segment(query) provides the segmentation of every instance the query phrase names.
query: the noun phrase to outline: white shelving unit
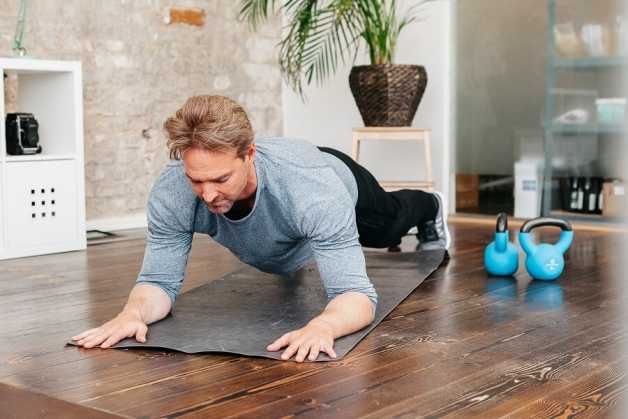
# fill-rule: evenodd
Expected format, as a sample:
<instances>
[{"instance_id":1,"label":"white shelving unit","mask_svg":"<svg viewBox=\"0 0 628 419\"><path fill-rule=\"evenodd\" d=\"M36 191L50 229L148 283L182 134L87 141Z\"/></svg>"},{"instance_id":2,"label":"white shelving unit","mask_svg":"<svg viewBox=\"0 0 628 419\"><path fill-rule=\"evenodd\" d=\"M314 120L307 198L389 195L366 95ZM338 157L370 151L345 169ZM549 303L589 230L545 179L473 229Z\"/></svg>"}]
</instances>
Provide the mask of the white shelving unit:
<instances>
[{"instance_id":1,"label":"white shelving unit","mask_svg":"<svg viewBox=\"0 0 628 419\"><path fill-rule=\"evenodd\" d=\"M32 113L39 122L39 135L43 153L34 155L13 156L7 155L5 126L6 114L4 76L0 81L0 114L4 117L0 126L0 259L4 259L84 249L86 249L84 174L83 119L83 104L81 63L74 61L55 61L17 58L0 58L0 69L3 74L17 75L17 111Z\"/></svg>"}]
</instances>

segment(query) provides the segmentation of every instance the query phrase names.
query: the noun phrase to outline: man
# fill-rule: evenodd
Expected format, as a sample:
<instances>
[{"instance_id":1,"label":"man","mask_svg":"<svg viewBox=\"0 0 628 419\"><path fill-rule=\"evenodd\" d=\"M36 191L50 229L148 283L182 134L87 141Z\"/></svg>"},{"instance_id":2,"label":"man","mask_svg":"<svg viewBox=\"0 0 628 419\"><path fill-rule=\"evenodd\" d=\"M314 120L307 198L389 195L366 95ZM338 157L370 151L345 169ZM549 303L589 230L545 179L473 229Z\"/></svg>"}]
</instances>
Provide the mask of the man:
<instances>
[{"instance_id":1,"label":"man","mask_svg":"<svg viewBox=\"0 0 628 419\"><path fill-rule=\"evenodd\" d=\"M366 274L364 255L361 246L384 248L398 245L409 229L416 225L421 248L448 248L449 235L444 217L445 208L441 194L407 190L389 193L384 191L369 172L347 156L333 149L316 147L304 141L278 138L255 138L246 114L240 105L223 96L198 96L190 98L165 124L171 161L151 189L147 210L148 230L146 250L141 272L124 308L115 318L98 328L88 330L72 338L81 346L108 348L124 338L134 336L140 342L146 342L147 325L166 317L172 309L183 280L193 233L204 232L229 249L242 261L266 272L289 275L301 268L313 257L317 264L329 301L323 312L300 329L287 333L268 345L267 350L278 351L285 348L281 359L315 360L321 351L334 358L333 340L363 328L373 321L377 300L377 294Z\"/></svg>"}]
</instances>

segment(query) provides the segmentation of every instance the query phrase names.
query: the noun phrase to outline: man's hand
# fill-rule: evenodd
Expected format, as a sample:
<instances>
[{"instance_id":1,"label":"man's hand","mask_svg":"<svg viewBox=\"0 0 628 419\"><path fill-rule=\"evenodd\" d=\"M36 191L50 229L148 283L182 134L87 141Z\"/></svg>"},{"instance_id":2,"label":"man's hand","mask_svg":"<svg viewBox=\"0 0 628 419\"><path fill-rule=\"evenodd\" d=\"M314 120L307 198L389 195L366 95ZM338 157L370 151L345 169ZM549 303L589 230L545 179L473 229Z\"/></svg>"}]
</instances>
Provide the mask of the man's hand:
<instances>
[{"instance_id":1,"label":"man's hand","mask_svg":"<svg viewBox=\"0 0 628 419\"><path fill-rule=\"evenodd\" d=\"M142 343L146 341L147 326L142 319L140 315L129 311L123 311L113 319L96 328L90 329L71 338L79 345L86 348L90 348L100 345L101 348L107 348L117 343L124 338L135 336L137 341Z\"/></svg>"},{"instance_id":2,"label":"man's hand","mask_svg":"<svg viewBox=\"0 0 628 419\"><path fill-rule=\"evenodd\" d=\"M100 345L101 348L107 348L115 344L124 338L135 336L137 341L142 343L146 341L147 325L164 318L171 311L171 301L167 293L158 286L140 283L135 285L131 292L127 303L121 312L113 319L97 328L90 329L73 337L72 340L76 341L77 345L89 348Z\"/></svg>"},{"instance_id":3,"label":"man's hand","mask_svg":"<svg viewBox=\"0 0 628 419\"><path fill-rule=\"evenodd\" d=\"M330 301L323 312L308 323L305 327L285 334L267 347L268 351L278 351L282 348L288 346L281 356L281 360L288 360L296 353L296 362L303 362L307 356L310 361L316 360L320 352L324 352L332 358L336 358L336 354L333 348L334 340L339 337L347 335L361 329L371 323L374 317L374 306L366 295L358 292L347 292L337 296Z\"/></svg>"},{"instance_id":4,"label":"man's hand","mask_svg":"<svg viewBox=\"0 0 628 419\"><path fill-rule=\"evenodd\" d=\"M325 352L330 358L336 358L336 354L333 349L334 339L333 329L331 325L322 320L315 318L302 328L285 334L267 347L267 351L278 351L287 345L287 348L280 357L284 360L288 360L296 353L295 361L299 362L303 362L306 357L311 361L315 361L320 352Z\"/></svg>"}]
</instances>

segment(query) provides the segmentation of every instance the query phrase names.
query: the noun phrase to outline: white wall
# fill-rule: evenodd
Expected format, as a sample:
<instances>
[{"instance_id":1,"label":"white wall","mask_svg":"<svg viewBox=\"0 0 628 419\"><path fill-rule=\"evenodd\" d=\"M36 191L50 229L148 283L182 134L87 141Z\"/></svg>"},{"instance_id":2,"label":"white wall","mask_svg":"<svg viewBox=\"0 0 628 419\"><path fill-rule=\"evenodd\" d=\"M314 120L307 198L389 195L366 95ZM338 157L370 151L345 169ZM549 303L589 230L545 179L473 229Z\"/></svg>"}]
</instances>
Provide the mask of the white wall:
<instances>
[{"instance_id":1,"label":"white wall","mask_svg":"<svg viewBox=\"0 0 628 419\"><path fill-rule=\"evenodd\" d=\"M412 126L432 129L432 151L433 173L437 189L443 191L446 196L450 195L450 175L453 166L451 162L451 94L452 90L451 61L453 47L451 33L452 0L440 0L424 5L418 21L405 28L400 37L396 60L400 64L420 64L426 67L428 74L428 85ZM351 64L338 69L337 73L321 87L314 85L306 89L307 100L305 104L287 86L283 85L283 128L285 136L303 138L317 145L333 147L349 154L351 147L351 131L353 127L361 127L363 124L350 90L348 80ZM415 180L423 177L423 156L420 144L367 142L361 148L360 162L380 180ZM367 64L367 57L359 57L357 64Z\"/></svg>"}]
</instances>

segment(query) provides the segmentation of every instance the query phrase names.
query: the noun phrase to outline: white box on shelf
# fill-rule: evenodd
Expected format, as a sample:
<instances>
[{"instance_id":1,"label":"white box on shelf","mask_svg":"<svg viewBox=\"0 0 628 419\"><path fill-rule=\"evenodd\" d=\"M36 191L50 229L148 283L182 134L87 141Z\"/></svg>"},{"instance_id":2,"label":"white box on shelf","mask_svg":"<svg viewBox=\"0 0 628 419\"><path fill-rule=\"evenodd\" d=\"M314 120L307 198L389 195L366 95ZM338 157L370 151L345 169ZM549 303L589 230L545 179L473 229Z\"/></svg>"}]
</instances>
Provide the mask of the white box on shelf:
<instances>
[{"instance_id":1,"label":"white box on shelf","mask_svg":"<svg viewBox=\"0 0 628 419\"><path fill-rule=\"evenodd\" d=\"M7 201L7 248L47 248L51 246L59 246L59 250L67 244L74 242L78 239L76 216L77 209L75 204L76 186L75 163L71 160L37 162L37 170L33 171L33 162L10 162L7 166L6 174L8 179L20 179L20 182L10 182L7 186L7 194L12 198Z\"/></svg>"},{"instance_id":2,"label":"white box on shelf","mask_svg":"<svg viewBox=\"0 0 628 419\"><path fill-rule=\"evenodd\" d=\"M28 256L82 249L86 248L85 215L82 76L80 62L9 58L0 58L0 68L3 74L12 74L17 81L17 92L13 106L17 112L31 112L39 122L39 135L42 154L10 156L6 151L4 77L0 82L0 107L3 120L0 126L0 259Z\"/></svg>"},{"instance_id":3,"label":"white box on shelf","mask_svg":"<svg viewBox=\"0 0 628 419\"><path fill-rule=\"evenodd\" d=\"M596 100L597 114L598 123L619 126L623 125L625 123L626 113L626 107L628 100L625 98L601 98Z\"/></svg>"},{"instance_id":4,"label":"white box on shelf","mask_svg":"<svg viewBox=\"0 0 628 419\"><path fill-rule=\"evenodd\" d=\"M554 96L554 107L553 111L554 119L551 123L566 126L590 125L595 123L596 113L596 100L598 97L598 91L589 89L576 89L554 88L549 93Z\"/></svg>"},{"instance_id":5,"label":"white box on shelf","mask_svg":"<svg viewBox=\"0 0 628 419\"><path fill-rule=\"evenodd\" d=\"M543 176L543 160L530 159L528 160L522 160L515 162L514 166L515 182L515 203L514 216L518 218L530 218L539 217L541 210L542 184Z\"/></svg>"}]
</instances>

